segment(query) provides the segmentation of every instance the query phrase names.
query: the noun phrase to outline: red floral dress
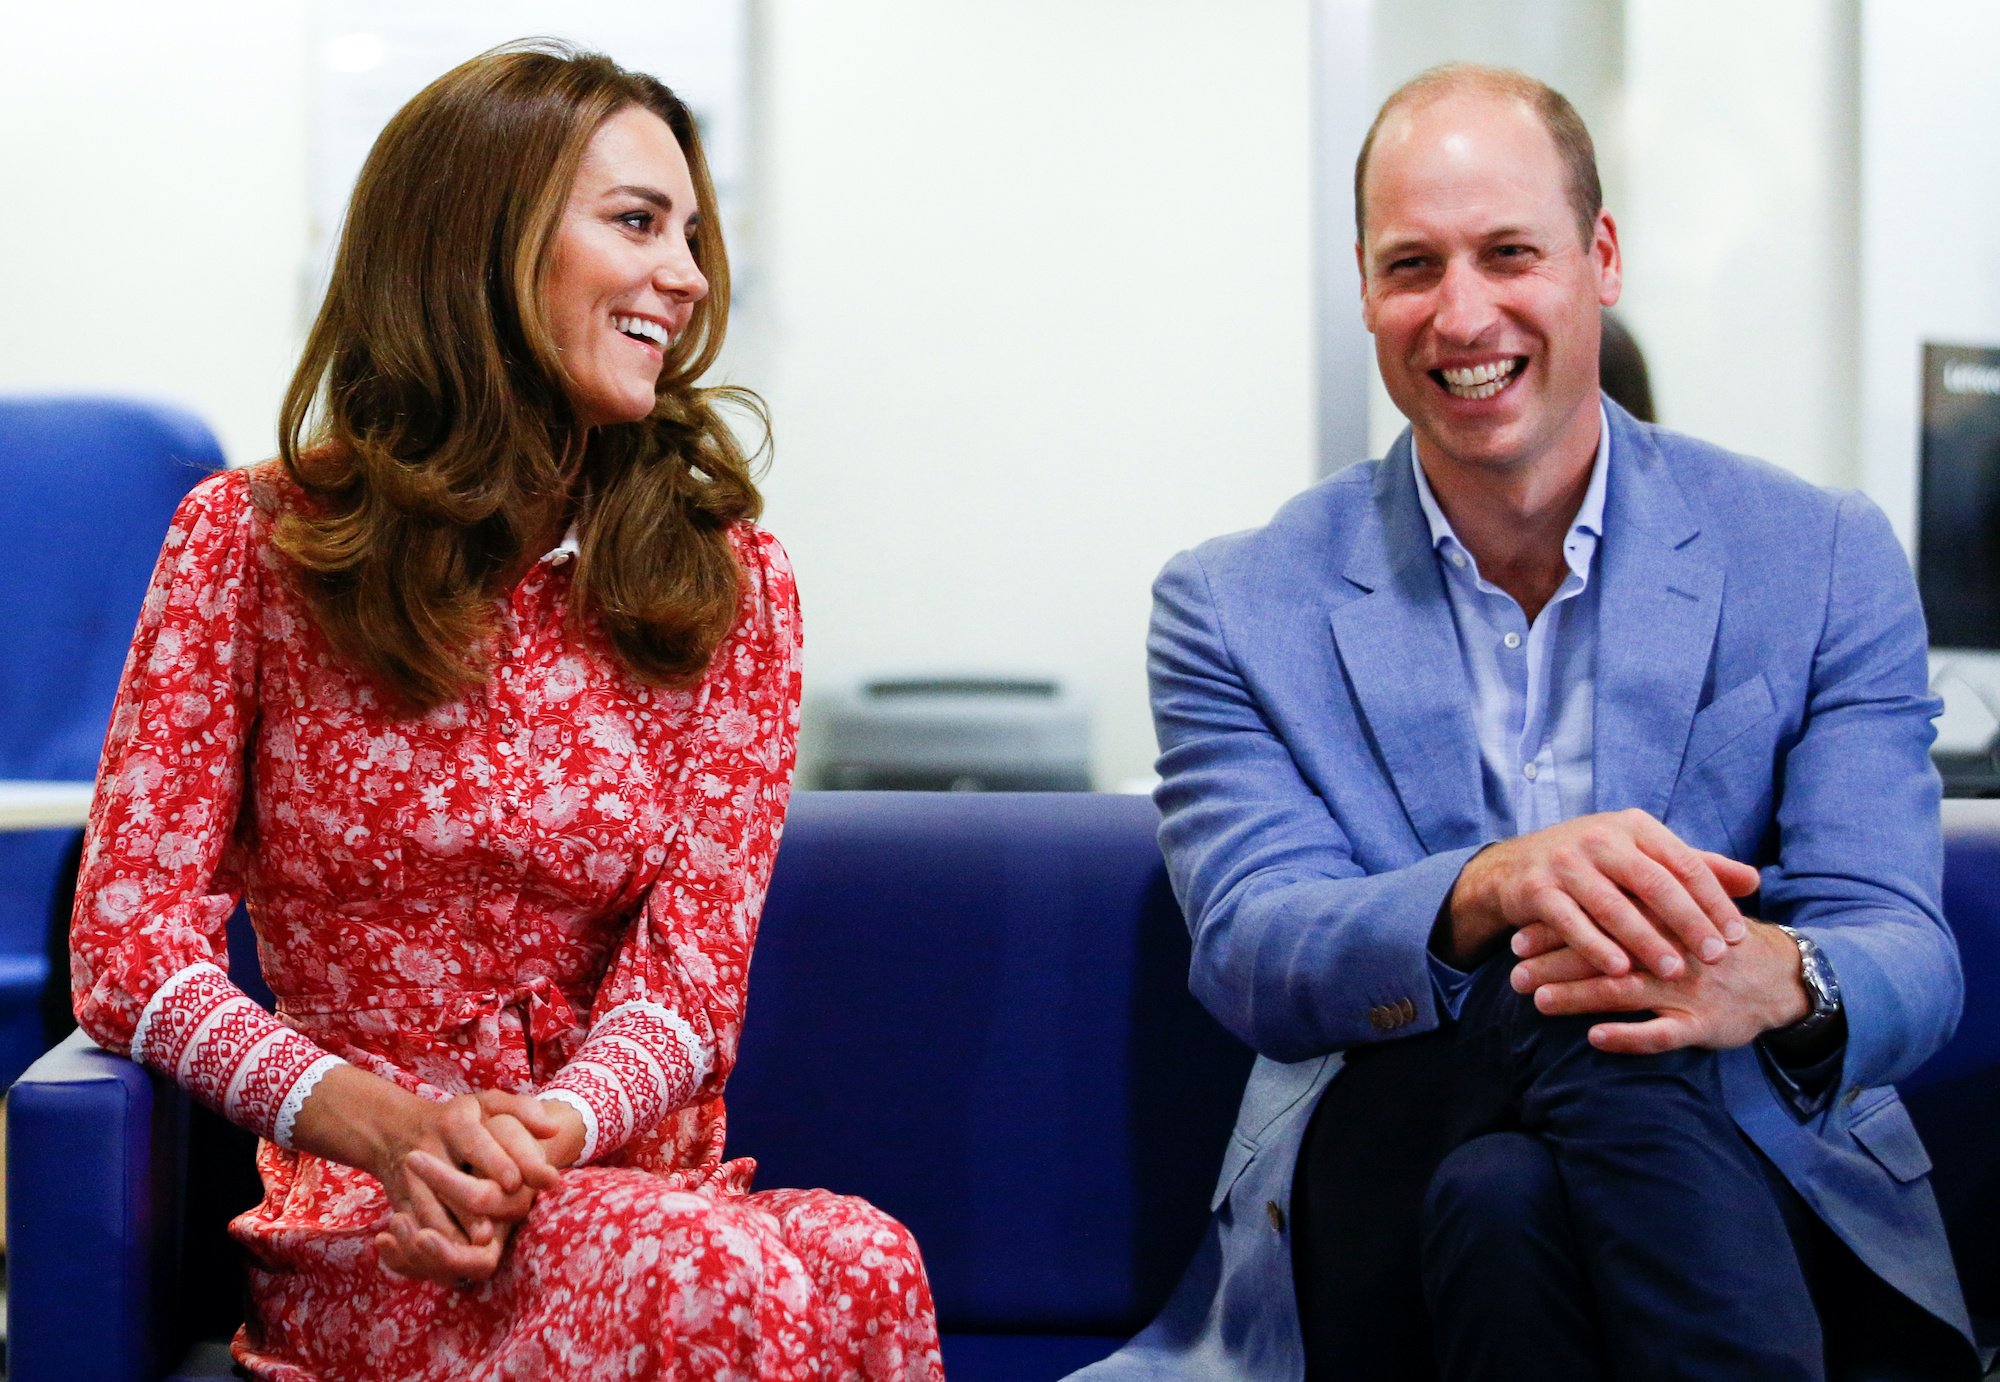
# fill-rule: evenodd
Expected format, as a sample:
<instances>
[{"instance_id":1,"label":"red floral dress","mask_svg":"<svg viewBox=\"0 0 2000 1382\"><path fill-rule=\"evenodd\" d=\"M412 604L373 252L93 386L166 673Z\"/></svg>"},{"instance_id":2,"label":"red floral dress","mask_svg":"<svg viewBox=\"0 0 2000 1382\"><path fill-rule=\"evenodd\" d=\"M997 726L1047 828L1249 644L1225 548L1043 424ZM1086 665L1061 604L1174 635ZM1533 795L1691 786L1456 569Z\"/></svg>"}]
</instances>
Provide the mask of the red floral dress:
<instances>
[{"instance_id":1,"label":"red floral dress","mask_svg":"<svg viewBox=\"0 0 2000 1382\"><path fill-rule=\"evenodd\" d=\"M236 1336L234 1355L256 1375L279 1379L933 1378L941 1373L933 1308L917 1247L902 1226L863 1202L812 1189L750 1193L753 1161L724 1159L723 1087L737 1051L751 948L788 798L800 690L794 581L776 540L744 524L731 535L747 577L739 619L704 681L690 692L653 689L625 675L592 631L567 628L572 544L546 555L501 603L489 685L418 718L399 718L329 649L269 542L274 506L298 495L269 471L224 473L195 488L174 520L140 621L104 754L73 928L73 989L80 1021L99 1044L147 1063L258 1135L265 1200L231 1225L252 1256L253 1319ZM475 1289L400 1278L379 1264L372 1239L389 1214L382 1187L368 1174L291 1149L292 1123L320 1077L345 1060L430 1098L493 1087L569 1102L589 1130L583 1159L519 1226L495 1277ZM239 894L248 898L276 1017L245 997L226 977L225 924Z\"/></svg>"}]
</instances>

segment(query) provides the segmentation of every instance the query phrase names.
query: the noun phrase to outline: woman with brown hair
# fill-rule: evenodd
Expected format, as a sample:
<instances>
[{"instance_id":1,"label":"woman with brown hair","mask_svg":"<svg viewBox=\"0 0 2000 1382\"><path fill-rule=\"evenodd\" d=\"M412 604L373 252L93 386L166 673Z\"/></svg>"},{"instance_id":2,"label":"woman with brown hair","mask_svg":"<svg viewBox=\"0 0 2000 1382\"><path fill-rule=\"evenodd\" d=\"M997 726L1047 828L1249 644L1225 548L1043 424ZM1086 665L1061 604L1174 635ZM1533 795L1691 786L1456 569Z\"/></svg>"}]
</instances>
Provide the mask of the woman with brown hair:
<instances>
[{"instance_id":1,"label":"woman with brown hair","mask_svg":"<svg viewBox=\"0 0 2000 1382\"><path fill-rule=\"evenodd\" d=\"M253 1311L233 1350L251 1373L270 1378L933 1377L940 1371L930 1290L910 1235L871 1205L819 1191L750 1192L751 1162L724 1159L723 1087L735 1059L751 947L790 789L799 695L797 600L782 549L759 529L750 465L716 408L754 397L697 385L721 344L729 281L702 150L688 111L664 86L596 56L538 43L484 54L436 80L391 120L360 174L327 296L284 405L280 461L199 485L176 516L144 609L105 750L72 932L73 998L83 1026L258 1133L265 1200L231 1226L251 1255ZM226 977L225 919L247 897L278 1016L256 1007Z\"/></svg>"}]
</instances>

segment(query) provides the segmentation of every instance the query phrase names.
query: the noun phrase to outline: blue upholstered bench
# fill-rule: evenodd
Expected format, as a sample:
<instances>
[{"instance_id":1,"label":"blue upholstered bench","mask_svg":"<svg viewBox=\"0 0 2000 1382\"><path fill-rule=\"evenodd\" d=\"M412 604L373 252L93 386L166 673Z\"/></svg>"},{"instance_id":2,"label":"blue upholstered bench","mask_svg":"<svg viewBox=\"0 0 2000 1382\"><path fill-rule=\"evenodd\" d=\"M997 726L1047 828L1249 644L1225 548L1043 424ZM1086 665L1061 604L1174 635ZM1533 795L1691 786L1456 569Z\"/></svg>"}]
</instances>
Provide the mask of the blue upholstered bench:
<instances>
[{"instance_id":1,"label":"blue upholstered bench","mask_svg":"<svg viewBox=\"0 0 2000 1382\"><path fill-rule=\"evenodd\" d=\"M1145 798L1086 794L801 793L795 800L754 960L746 1032L729 1092L731 1151L758 1158L760 1186L820 1185L867 1197L911 1226L924 1250L944 1330L947 1372L957 1382L1037 1382L1103 1356L1152 1316L1192 1251L1249 1058L1186 995L1187 938L1154 842L1155 813ZM221 1225L257 1198L246 1138L130 1063L97 1050L79 1036L40 1060L10 1099L10 1347L13 1380L225 1376L227 1357L216 1345L242 1314L241 1267ZM255 965L238 947L237 975Z\"/></svg>"},{"instance_id":2,"label":"blue upholstered bench","mask_svg":"<svg viewBox=\"0 0 2000 1382\"><path fill-rule=\"evenodd\" d=\"M86 781L94 776L132 631L170 517L186 491L223 463L220 449L205 423L176 407L130 399L88 396L0 395L0 530L9 537L9 559L0 568L0 767L0 778ZM45 1047L41 997L50 978L46 954L48 917L61 863L75 845L75 829L0 832L0 1090L12 1082Z\"/></svg>"},{"instance_id":3,"label":"blue upholstered bench","mask_svg":"<svg viewBox=\"0 0 2000 1382\"><path fill-rule=\"evenodd\" d=\"M913 1228L930 1264L953 1382L1037 1382L1103 1355L1151 1316L1193 1248L1248 1056L1186 997L1187 941L1153 842L1154 814L1145 799L1115 796L805 793L796 800L758 947L740 1065L731 1085L731 1148L759 1159L761 1185L823 1185L869 1197ZM11 1342L14 1380L162 1378L197 1341L223 1337L242 1311L240 1274L220 1225L256 1197L243 1138L145 1073L76 1039L44 1057L14 1089L10 1119ZM1976 1316L2000 1313L2000 803L1950 804L1945 905L1965 953L1969 998L1958 1038L1905 1086L1937 1162L1936 1180ZM227 1361L212 1342L184 1376L221 1376Z\"/></svg>"}]
</instances>

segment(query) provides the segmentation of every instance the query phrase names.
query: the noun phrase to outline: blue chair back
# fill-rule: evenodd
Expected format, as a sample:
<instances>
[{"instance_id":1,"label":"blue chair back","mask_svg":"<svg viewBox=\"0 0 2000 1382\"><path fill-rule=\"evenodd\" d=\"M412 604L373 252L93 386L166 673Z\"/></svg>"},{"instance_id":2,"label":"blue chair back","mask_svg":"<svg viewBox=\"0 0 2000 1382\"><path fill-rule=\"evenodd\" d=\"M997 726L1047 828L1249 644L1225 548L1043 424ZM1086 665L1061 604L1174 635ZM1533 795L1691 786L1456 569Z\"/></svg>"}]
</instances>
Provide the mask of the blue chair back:
<instances>
[{"instance_id":1,"label":"blue chair back","mask_svg":"<svg viewBox=\"0 0 2000 1382\"><path fill-rule=\"evenodd\" d=\"M731 1151L758 1159L760 1186L820 1186L864 1196L905 1222L922 1246L945 1331L1126 1336L1161 1305L1194 1249L1250 1058L1188 995L1188 937L1155 841L1157 814L1146 797L1073 794L803 792L795 796L753 962L742 1050L729 1086Z\"/></svg>"},{"instance_id":2,"label":"blue chair back","mask_svg":"<svg viewBox=\"0 0 2000 1382\"><path fill-rule=\"evenodd\" d=\"M1899 1087L1934 1162L1932 1179L1970 1308L1984 1343L2000 1343L2000 1183L2000 1152L1995 1145L1995 1130L2000 1127L2000 801L1946 802L1943 908L1959 946L1965 982L1964 1008L1955 1038Z\"/></svg>"},{"instance_id":3,"label":"blue chair back","mask_svg":"<svg viewBox=\"0 0 2000 1382\"><path fill-rule=\"evenodd\" d=\"M110 397L0 397L0 529L12 543L8 561L0 564L0 645L9 650L0 664L0 778L87 780L94 777L123 663L152 569L172 513L185 492L224 460L210 430L189 413L165 406ZM0 832L0 1089L12 1081L43 1047L37 999L47 976L45 938L58 869L75 831Z\"/></svg>"}]
</instances>

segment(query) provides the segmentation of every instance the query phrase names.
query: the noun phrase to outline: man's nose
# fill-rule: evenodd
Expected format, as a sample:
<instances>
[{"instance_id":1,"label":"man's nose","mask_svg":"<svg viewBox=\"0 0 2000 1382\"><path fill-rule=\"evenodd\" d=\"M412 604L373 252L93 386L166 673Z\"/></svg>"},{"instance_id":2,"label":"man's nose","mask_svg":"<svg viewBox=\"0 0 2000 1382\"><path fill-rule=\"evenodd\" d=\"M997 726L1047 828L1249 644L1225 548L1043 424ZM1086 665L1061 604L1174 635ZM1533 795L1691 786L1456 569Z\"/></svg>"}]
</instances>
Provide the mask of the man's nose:
<instances>
[{"instance_id":1,"label":"man's nose","mask_svg":"<svg viewBox=\"0 0 2000 1382\"><path fill-rule=\"evenodd\" d=\"M691 247L684 243L668 247L656 266L652 284L662 295L674 300L692 304L702 299L708 291L708 284L695 259Z\"/></svg>"},{"instance_id":2,"label":"man's nose","mask_svg":"<svg viewBox=\"0 0 2000 1382\"><path fill-rule=\"evenodd\" d=\"M1438 288L1432 326L1438 336L1456 343L1470 343L1478 339L1493 322L1495 307L1491 286L1473 265L1455 259L1447 263Z\"/></svg>"}]
</instances>

